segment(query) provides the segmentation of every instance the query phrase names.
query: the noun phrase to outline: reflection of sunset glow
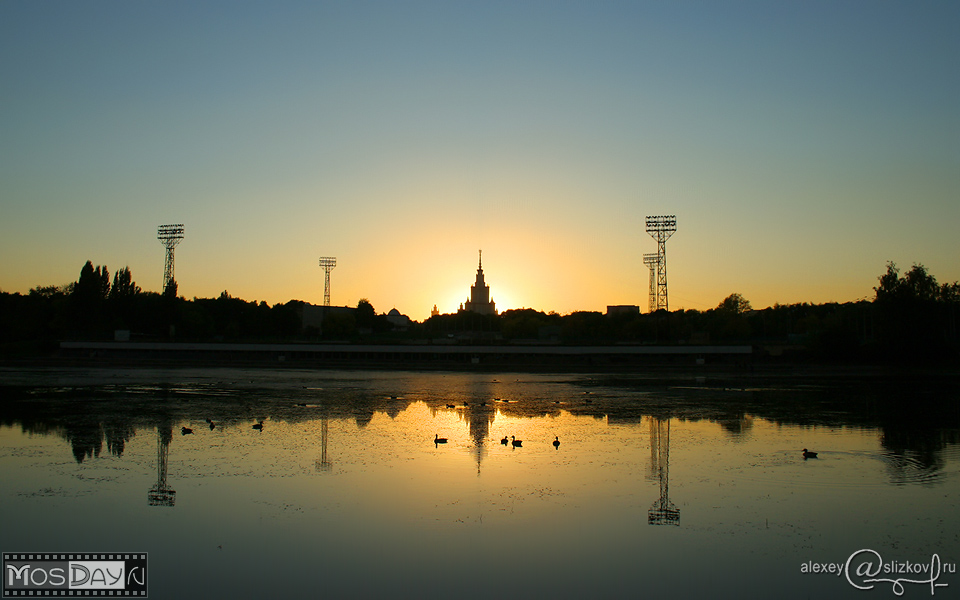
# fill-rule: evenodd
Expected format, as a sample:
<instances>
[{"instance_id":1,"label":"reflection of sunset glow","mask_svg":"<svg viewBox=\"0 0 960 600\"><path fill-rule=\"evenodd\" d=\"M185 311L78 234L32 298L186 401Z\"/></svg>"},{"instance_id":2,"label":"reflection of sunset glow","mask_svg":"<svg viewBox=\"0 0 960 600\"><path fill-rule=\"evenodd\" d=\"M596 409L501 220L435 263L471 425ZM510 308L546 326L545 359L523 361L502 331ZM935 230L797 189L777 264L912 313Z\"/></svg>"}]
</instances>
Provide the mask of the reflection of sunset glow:
<instances>
[{"instance_id":1,"label":"reflection of sunset glow","mask_svg":"<svg viewBox=\"0 0 960 600\"><path fill-rule=\"evenodd\" d=\"M17 547L42 538L74 548L93 538L115 546L139 544L178 576L155 575L150 587L160 597L278 596L273 582L241 576L255 571L282 574L283 596L316 593L318 572L330 597L389 597L399 589L423 596L436 589L452 589L481 568L488 584L475 597L487 597L491 588L537 597L630 597L638 577L656 597L705 597L720 587L743 586L742 565L749 558L752 574L768 590L796 558L797 547L813 543L827 556L844 556L872 535L896 539L906 555L949 546L960 523L960 479L954 476L960 455L945 432L954 430L952 403L924 429L922 414L904 425L883 418L884 426L867 425L890 399L880 392L866 415L841 383L835 396L820 386L801 392L793 384L751 392L737 388L673 387L621 374L605 385L601 376L465 373L146 369L113 371L95 386L88 371L22 372L7 375L34 390L28 402L4 404L0 434L0 508L19 517L5 524L4 541ZM832 597L837 592L799 578L778 592L785 598ZM158 506L143 495L159 479L176 491L176 503ZM177 431L192 427L193 435L171 435L160 458L155 433ZM86 403L82 419L66 409L88 393L99 401ZM34 385L52 375L68 389ZM158 375L177 376L177 384L158 388ZM803 446L820 452L817 461L801 459ZM524 442L519 449L499 441L512 435ZM569 561L575 547L577 569L556 569ZM433 444L435 435L448 438L448 444ZM694 563L699 577L687 576ZM251 429L262 418L263 431Z\"/></svg>"}]
</instances>

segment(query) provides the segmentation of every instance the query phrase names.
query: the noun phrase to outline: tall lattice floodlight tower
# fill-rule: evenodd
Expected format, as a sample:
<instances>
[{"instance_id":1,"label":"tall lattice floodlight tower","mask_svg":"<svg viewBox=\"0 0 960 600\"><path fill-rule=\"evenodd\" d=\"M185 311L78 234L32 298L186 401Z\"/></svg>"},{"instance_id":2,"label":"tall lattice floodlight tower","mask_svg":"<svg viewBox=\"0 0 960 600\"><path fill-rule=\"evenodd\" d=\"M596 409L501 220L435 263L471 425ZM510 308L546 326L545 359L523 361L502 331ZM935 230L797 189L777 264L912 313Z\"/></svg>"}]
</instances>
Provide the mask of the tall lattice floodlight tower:
<instances>
[{"instance_id":1,"label":"tall lattice floodlight tower","mask_svg":"<svg viewBox=\"0 0 960 600\"><path fill-rule=\"evenodd\" d=\"M667 269L665 245L667 240L676 232L677 228L675 215L666 215L662 216L646 216L646 232L652 236L658 243L657 276L657 287L656 310L663 309L668 311L667 276Z\"/></svg>"},{"instance_id":2,"label":"tall lattice floodlight tower","mask_svg":"<svg viewBox=\"0 0 960 600\"><path fill-rule=\"evenodd\" d=\"M655 253L643 254L643 262L649 269L649 289L648 312L655 312L657 308L657 267L659 254Z\"/></svg>"},{"instance_id":3,"label":"tall lattice floodlight tower","mask_svg":"<svg viewBox=\"0 0 960 600\"><path fill-rule=\"evenodd\" d=\"M337 262L335 257L320 257L319 262L319 266L323 268L325 272L324 299L324 307L330 307L330 274L333 268L336 267Z\"/></svg>"},{"instance_id":4,"label":"tall lattice floodlight tower","mask_svg":"<svg viewBox=\"0 0 960 600\"><path fill-rule=\"evenodd\" d=\"M166 253L163 283L163 291L164 295L175 292L174 267L174 249L184 237L184 224L167 224L158 227L158 238L166 249Z\"/></svg>"}]
</instances>

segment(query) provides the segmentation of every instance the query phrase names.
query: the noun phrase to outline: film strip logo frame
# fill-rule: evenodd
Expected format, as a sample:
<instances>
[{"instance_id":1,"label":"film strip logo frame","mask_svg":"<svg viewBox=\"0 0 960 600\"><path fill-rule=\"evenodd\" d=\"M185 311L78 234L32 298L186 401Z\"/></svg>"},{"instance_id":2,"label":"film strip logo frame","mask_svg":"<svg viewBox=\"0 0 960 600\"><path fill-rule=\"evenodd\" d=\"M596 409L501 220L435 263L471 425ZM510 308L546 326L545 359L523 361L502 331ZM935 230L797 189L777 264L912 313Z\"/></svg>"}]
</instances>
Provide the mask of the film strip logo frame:
<instances>
[{"instance_id":1,"label":"film strip logo frame","mask_svg":"<svg viewBox=\"0 0 960 600\"><path fill-rule=\"evenodd\" d=\"M88 553L2 552L2 598L45 597L79 597L148 598L148 554L144 552L108 553ZM77 580L78 573L84 576L82 581ZM97 564L104 566L101 571Z\"/></svg>"}]
</instances>

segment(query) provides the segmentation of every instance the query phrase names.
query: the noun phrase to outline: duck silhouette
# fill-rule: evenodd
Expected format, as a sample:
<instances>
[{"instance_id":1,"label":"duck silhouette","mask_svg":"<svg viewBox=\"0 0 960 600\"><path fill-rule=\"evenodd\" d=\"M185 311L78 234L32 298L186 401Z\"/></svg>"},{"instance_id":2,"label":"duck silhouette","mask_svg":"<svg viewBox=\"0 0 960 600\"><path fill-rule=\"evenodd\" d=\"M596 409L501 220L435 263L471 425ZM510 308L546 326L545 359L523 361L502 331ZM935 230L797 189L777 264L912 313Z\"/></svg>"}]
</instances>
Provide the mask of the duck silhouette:
<instances>
[{"instance_id":1,"label":"duck silhouette","mask_svg":"<svg viewBox=\"0 0 960 600\"><path fill-rule=\"evenodd\" d=\"M445 444L449 441L448 440L447 438L439 438L438 434L435 434L435 441L434 439L435 444Z\"/></svg>"},{"instance_id":2,"label":"duck silhouette","mask_svg":"<svg viewBox=\"0 0 960 600\"><path fill-rule=\"evenodd\" d=\"M507 445L509 441L508 437L506 436L505 436L501 439L500 443L503 445Z\"/></svg>"},{"instance_id":3,"label":"duck silhouette","mask_svg":"<svg viewBox=\"0 0 960 600\"><path fill-rule=\"evenodd\" d=\"M558 436L555 436L555 440L552 442L554 447L558 449L560 445L560 442Z\"/></svg>"},{"instance_id":4,"label":"duck silhouette","mask_svg":"<svg viewBox=\"0 0 960 600\"><path fill-rule=\"evenodd\" d=\"M521 447L522 445L522 440L517 440L516 441L515 436L511 436L511 442L513 447Z\"/></svg>"},{"instance_id":5,"label":"duck silhouette","mask_svg":"<svg viewBox=\"0 0 960 600\"><path fill-rule=\"evenodd\" d=\"M193 429L183 426L181 429L181 433L182 435L193 434Z\"/></svg>"},{"instance_id":6,"label":"duck silhouette","mask_svg":"<svg viewBox=\"0 0 960 600\"><path fill-rule=\"evenodd\" d=\"M214 430L216 425L215 424L210 418L206 419L206 422L208 422L210 430Z\"/></svg>"},{"instance_id":7,"label":"duck silhouette","mask_svg":"<svg viewBox=\"0 0 960 600\"><path fill-rule=\"evenodd\" d=\"M804 448L802 454L804 459L817 458L818 458L818 454L819 453L815 452L808 451L808 449Z\"/></svg>"},{"instance_id":8,"label":"duck silhouette","mask_svg":"<svg viewBox=\"0 0 960 600\"><path fill-rule=\"evenodd\" d=\"M252 428L258 430L262 432L263 428L263 423L264 423L261 419L258 423L253 425Z\"/></svg>"}]
</instances>

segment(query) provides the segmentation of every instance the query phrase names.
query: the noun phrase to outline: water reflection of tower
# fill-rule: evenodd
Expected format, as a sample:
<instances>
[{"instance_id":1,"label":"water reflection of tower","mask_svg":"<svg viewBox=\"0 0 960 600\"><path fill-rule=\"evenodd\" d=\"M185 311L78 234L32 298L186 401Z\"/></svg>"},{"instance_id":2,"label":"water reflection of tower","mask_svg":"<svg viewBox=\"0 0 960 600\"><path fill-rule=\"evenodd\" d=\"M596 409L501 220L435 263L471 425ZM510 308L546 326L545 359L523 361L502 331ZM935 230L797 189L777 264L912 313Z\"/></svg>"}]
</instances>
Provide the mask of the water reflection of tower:
<instances>
[{"instance_id":1,"label":"water reflection of tower","mask_svg":"<svg viewBox=\"0 0 960 600\"><path fill-rule=\"evenodd\" d=\"M169 423L164 426L158 424L157 431L157 481L154 487L148 491L148 505L153 506L174 506L176 492L168 486L167 480L168 462L168 450L172 437L172 427Z\"/></svg>"},{"instance_id":2,"label":"water reflection of tower","mask_svg":"<svg viewBox=\"0 0 960 600\"><path fill-rule=\"evenodd\" d=\"M494 419L494 410L484 402L479 405L470 407L465 416L468 420L469 430L471 437L474 442L474 449L476 458L478 475L479 475L481 464L486 452L485 443L489 435L489 429Z\"/></svg>"},{"instance_id":3,"label":"water reflection of tower","mask_svg":"<svg viewBox=\"0 0 960 600\"><path fill-rule=\"evenodd\" d=\"M317 471L330 471L332 468L332 464L328 459L327 446L328 448L328 417L324 415L321 419L321 456L315 463L315 467Z\"/></svg>"},{"instance_id":4,"label":"water reflection of tower","mask_svg":"<svg viewBox=\"0 0 960 600\"><path fill-rule=\"evenodd\" d=\"M662 419L654 417L650 419L651 435L651 470L654 470L659 481L660 487L660 495L648 511L648 523L659 525L667 524L678 525L680 517L679 510L669 501L669 457L670 435L670 419Z\"/></svg>"}]
</instances>

